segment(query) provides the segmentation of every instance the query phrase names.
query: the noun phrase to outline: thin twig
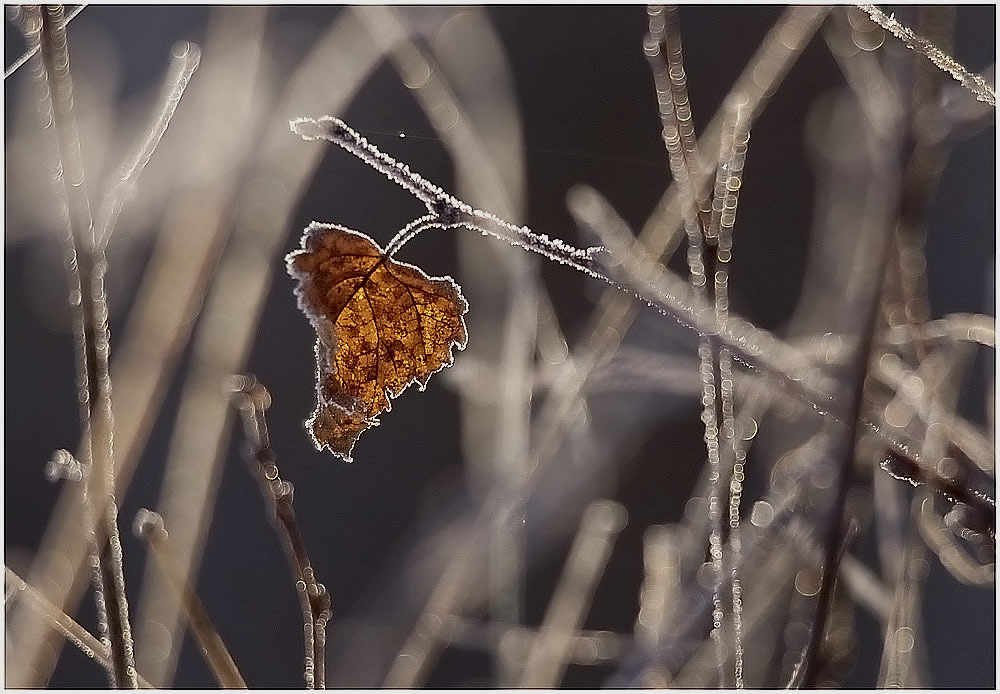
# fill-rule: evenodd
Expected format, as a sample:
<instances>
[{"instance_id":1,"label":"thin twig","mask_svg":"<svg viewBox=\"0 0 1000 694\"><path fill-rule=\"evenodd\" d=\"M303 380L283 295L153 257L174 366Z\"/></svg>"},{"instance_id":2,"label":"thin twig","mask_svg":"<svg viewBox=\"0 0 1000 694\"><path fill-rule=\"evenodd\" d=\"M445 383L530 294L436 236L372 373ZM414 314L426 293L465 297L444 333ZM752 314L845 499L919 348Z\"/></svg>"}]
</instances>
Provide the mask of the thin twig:
<instances>
[{"instance_id":1,"label":"thin twig","mask_svg":"<svg viewBox=\"0 0 1000 694\"><path fill-rule=\"evenodd\" d=\"M824 542L826 555L823 564L822 577L809 639L803 658L802 686L814 687L820 672L821 660L820 651L824 641L826 623L832 608L836 571L842 551L841 547L849 528L845 513L847 499L853 480L853 471L865 425L865 389L875 337L880 328L880 311L885 283L881 280L889 263L893 239L892 231L901 211L899 172L891 155L899 150L899 137L897 133L873 153L873 186L882 190L869 224L872 233L881 234L874 249L873 277L861 301L868 300L856 308L860 314L858 347L855 354L853 391L850 401L847 436L841 457L834 498L827 513L827 532Z\"/></svg>"},{"instance_id":2,"label":"thin twig","mask_svg":"<svg viewBox=\"0 0 1000 694\"><path fill-rule=\"evenodd\" d=\"M295 588L302 608L305 642L305 684L308 689L325 689L325 660L326 624L332 614L331 599L324 585L316 580L293 509L293 487L279 476L264 414L270 404L270 393L252 376L234 376L230 385L243 419L246 435L250 445L249 466L271 508L273 523L288 557L295 581Z\"/></svg>"},{"instance_id":3,"label":"thin twig","mask_svg":"<svg viewBox=\"0 0 1000 694\"><path fill-rule=\"evenodd\" d=\"M96 231L96 246L106 247L118 217L129 197L134 193L138 178L149 161L166 131L192 76L200 64L201 52L197 44L183 41L174 46L170 70L164 86L164 93L160 103L154 111L156 115L145 138L138 144L134 152L121 167L118 179L105 198L98 216Z\"/></svg>"},{"instance_id":4,"label":"thin twig","mask_svg":"<svg viewBox=\"0 0 1000 694\"><path fill-rule=\"evenodd\" d=\"M970 530L988 535L991 539L995 539L995 519L996 515L995 502L988 494L977 489L967 487L950 478L941 476L935 471L924 468L907 459L889 451L879 466L895 479L908 482L914 487L925 485L936 494L955 505L962 504L970 510L963 517L967 523L972 522Z\"/></svg>"},{"instance_id":5,"label":"thin twig","mask_svg":"<svg viewBox=\"0 0 1000 694\"><path fill-rule=\"evenodd\" d=\"M10 66L5 70L3 78L5 80L9 77L32 58L36 54L39 49L39 44L34 44L19 58ZM77 6L66 15L65 24L67 25L83 11L87 6L86 2Z\"/></svg>"},{"instance_id":6,"label":"thin twig","mask_svg":"<svg viewBox=\"0 0 1000 694\"><path fill-rule=\"evenodd\" d=\"M594 256L604 249L597 247L578 249L562 241L533 231L527 227L514 225L487 211L476 209L440 188L389 155L385 154L341 119L328 115L317 118L301 117L289 121L291 131L308 141L327 140L341 147L378 172L382 173L425 205L432 218L428 223L414 225L391 241L386 250L391 255L419 233L430 228L451 229L461 227L469 228L506 241L512 245L532 251L550 259L587 272L594 264Z\"/></svg>"},{"instance_id":7,"label":"thin twig","mask_svg":"<svg viewBox=\"0 0 1000 694\"><path fill-rule=\"evenodd\" d=\"M117 505L114 498L113 421L109 367L110 339L104 280L107 265L104 253L95 243L94 229L73 105L73 92L63 6L46 6L42 11L36 10L38 33L25 32L30 44L39 46L38 76L48 87L42 102L46 128L53 124L58 145L58 180L62 181L67 208L70 254L67 266L74 317L80 394L80 420L84 443L82 459L88 473L87 493L93 508L94 532L90 540L100 576L94 580L99 608L111 647L113 670L109 673L113 686L136 687L135 668L117 520Z\"/></svg>"},{"instance_id":8,"label":"thin twig","mask_svg":"<svg viewBox=\"0 0 1000 694\"><path fill-rule=\"evenodd\" d=\"M221 637L192 587L179 571L171 550L167 532L160 515L141 508L137 513L133 526L136 536L145 541L181 605L201 652L220 687L227 689L246 689L247 685Z\"/></svg>"},{"instance_id":9,"label":"thin twig","mask_svg":"<svg viewBox=\"0 0 1000 694\"><path fill-rule=\"evenodd\" d=\"M830 604L841 569L841 565L857 532L857 526L852 519L832 556L828 555L822 569L820 591L817 600L817 618L810 627L809 638L800 658L785 689L814 688L816 678L823 662L820 651L825 638L825 620L832 608Z\"/></svg>"},{"instance_id":10,"label":"thin twig","mask_svg":"<svg viewBox=\"0 0 1000 694\"><path fill-rule=\"evenodd\" d=\"M688 279L698 299L705 302L711 301L706 272L705 231L700 222L698 212L700 192L692 184L692 178L699 173L696 161L689 160L695 141L691 120L682 124L680 111L673 101L678 92L686 100L677 79L671 79L672 71L683 68L679 33L675 22L664 22L661 11L651 6L648 10L650 31L644 42L644 49L652 71L658 99L662 138L667 152L670 170L680 197L682 219L688 242L687 255ZM702 384L702 409L703 435L712 485L709 497L709 515L711 527L708 540L708 554L711 563L714 586L711 636L715 644L721 687L726 685L724 668L726 653L722 638L722 626L725 615L720 589L722 582L724 532L721 501L723 477L720 458L718 341L709 334L701 333L698 339L699 372ZM663 53L672 37L674 56L673 65L669 65ZM721 141L726 142L725 129Z\"/></svg>"},{"instance_id":11,"label":"thin twig","mask_svg":"<svg viewBox=\"0 0 1000 694\"><path fill-rule=\"evenodd\" d=\"M727 442L726 452L732 455L732 463L727 472L729 476L728 516L727 530L733 549L728 563L731 573L731 602L733 618L734 678L736 689L743 689L744 652L742 616L742 551L740 527L740 511L747 456L742 440L736 435L732 355L728 348L715 344L718 363L717 381L720 394L721 434ZM713 236L715 240L715 278L713 289L716 319L720 325L725 325L729 315L729 262L732 258L733 232L749 133L743 118L740 100L732 99L729 103L731 111L731 123L724 131L719 159L723 164L717 169L716 196L712 208Z\"/></svg>"},{"instance_id":12,"label":"thin twig","mask_svg":"<svg viewBox=\"0 0 1000 694\"><path fill-rule=\"evenodd\" d=\"M662 8L663 22L663 30L662 37L657 36L663 47L668 68L668 76L681 139L687 163L692 170L699 170L702 166L694 125L693 113L687 90L687 79L682 50L682 36L680 28L679 9L675 4ZM650 13L650 32L656 34L653 30L658 29L658 25L654 26L652 14L652 6L646 10ZM720 54L725 52L725 47L718 49Z\"/></svg>"},{"instance_id":13,"label":"thin twig","mask_svg":"<svg viewBox=\"0 0 1000 694\"><path fill-rule=\"evenodd\" d=\"M106 669L111 670L110 654L109 649L81 625L47 600L11 569L5 566L6 589L9 601L19 592L23 592L28 605L36 612L56 631L88 657L92 658ZM139 688L152 689L152 685L144 678L136 674Z\"/></svg>"},{"instance_id":14,"label":"thin twig","mask_svg":"<svg viewBox=\"0 0 1000 694\"><path fill-rule=\"evenodd\" d=\"M871 19L904 43L908 47L928 59L938 68L946 72L974 95L980 101L996 107L995 89L986 82L983 76L968 70L957 61L929 41L898 22L893 15L887 15L875 5L859 4L859 8L868 14Z\"/></svg>"}]
</instances>

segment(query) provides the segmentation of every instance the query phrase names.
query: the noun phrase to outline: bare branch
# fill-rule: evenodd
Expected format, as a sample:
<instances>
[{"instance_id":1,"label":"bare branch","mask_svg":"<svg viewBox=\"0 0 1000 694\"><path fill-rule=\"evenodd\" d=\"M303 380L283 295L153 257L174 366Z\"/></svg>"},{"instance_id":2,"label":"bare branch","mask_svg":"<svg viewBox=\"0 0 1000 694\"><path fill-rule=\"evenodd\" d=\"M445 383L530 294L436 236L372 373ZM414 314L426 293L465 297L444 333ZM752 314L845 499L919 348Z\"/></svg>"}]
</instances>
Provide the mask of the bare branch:
<instances>
[{"instance_id":1,"label":"bare branch","mask_svg":"<svg viewBox=\"0 0 1000 694\"><path fill-rule=\"evenodd\" d=\"M995 107L996 103L995 91L981 75L971 72L928 40L897 21L894 15L887 15L875 5L859 4L859 8L868 14L871 19L902 41L907 47L925 57L971 92L978 100Z\"/></svg>"}]
</instances>

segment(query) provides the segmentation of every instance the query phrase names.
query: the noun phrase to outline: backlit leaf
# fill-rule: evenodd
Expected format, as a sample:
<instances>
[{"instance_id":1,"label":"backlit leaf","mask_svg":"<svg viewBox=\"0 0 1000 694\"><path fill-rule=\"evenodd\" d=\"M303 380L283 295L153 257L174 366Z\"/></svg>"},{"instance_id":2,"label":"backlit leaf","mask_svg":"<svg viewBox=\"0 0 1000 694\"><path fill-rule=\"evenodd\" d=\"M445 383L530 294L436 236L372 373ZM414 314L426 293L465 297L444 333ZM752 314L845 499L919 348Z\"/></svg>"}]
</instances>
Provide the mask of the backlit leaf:
<instances>
[{"instance_id":1,"label":"backlit leaf","mask_svg":"<svg viewBox=\"0 0 1000 694\"><path fill-rule=\"evenodd\" d=\"M391 408L391 401L415 381L423 389L432 374L452 364L452 348L464 349L468 338L463 316L469 306L452 278L431 278L415 266L393 260L368 236L340 226L313 222L304 232L301 249L290 253L286 259L289 273L299 281L295 291L300 305L316 331L316 408L306 423L315 445L348 461L355 442L364 430L378 423L378 416Z\"/></svg>"}]
</instances>

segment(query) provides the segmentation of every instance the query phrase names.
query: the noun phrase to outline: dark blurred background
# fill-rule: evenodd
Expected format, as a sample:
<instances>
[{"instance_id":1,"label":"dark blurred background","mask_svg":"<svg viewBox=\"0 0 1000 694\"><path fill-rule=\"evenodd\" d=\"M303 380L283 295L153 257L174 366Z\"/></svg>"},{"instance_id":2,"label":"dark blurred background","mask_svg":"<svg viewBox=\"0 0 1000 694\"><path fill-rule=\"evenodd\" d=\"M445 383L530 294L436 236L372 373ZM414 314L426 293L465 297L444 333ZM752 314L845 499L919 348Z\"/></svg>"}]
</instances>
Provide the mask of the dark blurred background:
<instances>
[{"instance_id":1,"label":"dark blurred background","mask_svg":"<svg viewBox=\"0 0 1000 694\"><path fill-rule=\"evenodd\" d=\"M274 396L269 421L281 472L296 488L295 507L319 577L333 593L330 684L371 686L354 680L334 651L352 640L379 639L378 611L420 534L469 503L458 398L447 373L436 376L425 393L406 392L357 445L352 465L313 450L300 424L313 406L312 330L297 309L282 255L298 246L301 229L313 219L341 223L369 234L383 244L420 209L399 190L340 150L329 149L296 210L280 252L267 259L274 275L245 370L256 374ZM641 227L669 181L650 71L641 48L648 21L643 6L529 7L486 7L510 64L523 138L526 213L514 221L582 246L596 242L580 235L564 204L570 186L585 182L603 193L635 230ZM23 163L43 153L10 143L30 126L35 95L28 65L6 81L5 432L5 562L24 576L40 544L61 487L46 481L42 469L55 448L75 449L79 438L73 354L61 256L62 232L30 208L46 204L45 180L24 181L42 169ZM815 37L753 128L737 225L736 258L732 266L733 312L778 333L798 303L818 187L806 134L818 104L845 81L822 38ZM242 457L243 435L237 422L227 452L196 587L248 682L255 688L298 687L301 681L300 618L284 558ZM605 488L630 514L588 613L585 628L632 632L642 574L641 538L647 525L680 521L704 461L697 398L689 397L662 414L652 413L623 450ZM956 311L995 314L995 129L992 122L978 134L956 143L928 213L927 274L932 318ZM80 109L90 102L84 90L98 90L115 118L142 112L163 76L172 44L181 39L205 44L212 7L90 6L68 29ZM959 584L929 555L930 570L922 600L930 686L938 688L995 687L995 590ZM680 11L690 94L697 126L707 122L782 9L684 6ZM447 189L453 189L452 162L422 111L388 64L379 65L341 116L374 143ZM137 508L156 508L183 380L174 378L120 510L129 595L142 591L146 551L128 528ZM273 76L291 69L343 10L336 7L271 7L264 36ZM128 216L128 251L112 258L109 283L114 351L159 228L159 219ZM571 350L604 288L552 263L539 268ZM982 71L995 60L995 6L961 6L956 13L954 56L969 68ZM446 650L426 685L433 687L491 686L490 654L455 647ZM572 539L568 535L528 567L524 621L539 624ZM876 677L884 629L871 615L856 607L857 645L842 687L871 687ZM435 275L458 275L455 242L442 232L432 232L408 245L404 259ZM981 349L962 392L961 413L983 427L992 389L993 353ZM106 686L105 673L74 648L65 646L48 686L59 688ZM213 682L189 637L185 638L173 687L205 687ZM564 687L600 687L615 667L569 667ZM430 36L461 8L406 8ZM5 36L5 64L10 65L23 51L23 41L8 21ZM93 599L85 596L77 619L94 631ZM658 316L646 308L640 320L654 341ZM176 373L183 375L192 357L186 348ZM108 174L119 157L110 153L100 167ZM682 270L680 252L670 266Z\"/></svg>"}]
</instances>

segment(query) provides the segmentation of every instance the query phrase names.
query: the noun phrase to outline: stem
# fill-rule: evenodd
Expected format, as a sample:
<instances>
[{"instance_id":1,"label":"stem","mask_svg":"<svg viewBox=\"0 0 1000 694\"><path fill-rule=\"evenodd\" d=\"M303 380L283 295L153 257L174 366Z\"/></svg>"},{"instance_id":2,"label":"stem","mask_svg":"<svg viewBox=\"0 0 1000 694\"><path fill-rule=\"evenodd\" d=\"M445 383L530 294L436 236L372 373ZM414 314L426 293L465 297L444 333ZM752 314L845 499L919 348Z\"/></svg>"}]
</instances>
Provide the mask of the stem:
<instances>
[{"instance_id":1,"label":"stem","mask_svg":"<svg viewBox=\"0 0 1000 694\"><path fill-rule=\"evenodd\" d=\"M934 471L923 468L911 460L889 451L881 462L880 467L893 478L907 482L916 487L924 484L935 493L955 505L962 504L970 508L965 518L966 522L971 521L969 529L975 532L986 534L995 541L995 501L986 493L974 488L969 488L953 480L939 475Z\"/></svg>"},{"instance_id":2,"label":"stem","mask_svg":"<svg viewBox=\"0 0 1000 694\"><path fill-rule=\"evenodd\" d=\"M285 549L295 581L295 586L302 610L305 647L305 684L308 689L325 689L325 661L326 623L332 615L330 597L324 585L316 581L301 532L296 521L293 506L293 486L281 479L277 468L264 413L270 405L270 393L252 376L235 376L230 390L237 395L237 403L243 418L244 426L251 448L248 464L271 508L273 524Z\"/></svg>"},{"instance_id":3,"label":"stem","mask_svg":"<svg viewBox=\"0 0 1000 694\"><path fill-rule=\"evenodd\" d=\"M928 40L897 21L894 15L887 15L874 5L859 3L858 8L867 13L871 20L900 40L908 47L926 58L941 70L947 73L973 94L977 100L996 107L995 91L981 75L971 72Z\"/></svg>"},{"instance_id":4,"label":"stem","mask_svg":"<svg viewBox=\"0 0 1000 694\"><path fill-rule=\"evenodd\" d=\"M4 81L25 64L37 53L40 47L36 42L34 45L29 46L28 50L10 66L6 68L3 77ZM67 25L87 7L86 3L77 6L66 15L65 24Z\"/></svg>"},{"instance_id":5,"label":"stem","mask_svg":"<svg viewBox=\"0 0 1000 694\"><path fill-rule=\"evenodd\" d=\"M220 687L227 689L248 689L246 684L229 651L193 589L181 574L172 553L167 533L160 515L141 508L136 516L134 524L135 534L146 543L178 599L187 619L200 650Z\"/></svg>"},{"instance_id":6,"label":"stem","mask_svg":"<svg viewBox=\"0 0 1000 694\"><path fill-rule=\"evenodd\" d=\"M644 49L652 71L657 94L662 133L672 176L680 197L683 224L688 241L687 258L690 285L699 301L715 303L708 284L707 275L714 275L714 263L710 258L707 272L704 248L707 233L698 217L698 192L692 184L692 177L698 173L698 158L695 150L696 144L684 87L683 61L675 14L671 13L669 25L663 20L662 11L650 6L649 11L649 33L644 44ZM722 632L725 611L721 593L725 532L722 515L722 471L720 453L720 425L721 356L718 339L709 334L700 334L698 344L699 367L702 383L702 419L711 486L708 512L711 529L709 534L708 555L713 571L714 583L711 637L716 646L716 657L720 687L727 687L725 667L726 653ZM680 97L683 115L674 97ZM671 64L664 55L664 48L671 57ZM717 322L720 317L717 306L715 315Z\"/></svg>"},{"instance_id":7,"label":"stem","mask_svg":"<svg viewBox=\"0 0 1000 694\"><path fill-rule=\"evenodd\" d=\"M134 193L138 179L154 153L169 125L192 76L200 64L201 53L199 45L183 41L174 46L170 70L163 91L161 102L154 112L155 116L148 133L121 167L116 183L106 196L98 216L99 222L95 230L96 246L100 249L105 248L115 227L119 215L130 197Z\"/></svg>"},{"instance_id":8,"label":"stem","mask_svg":"<svg viewBox=\"0 0 1000 694\"><path fill-rule=\"evenodd\" d=\"M829 531L825 542L826 554L823 565L822 579L809 641L804 657L803 687L814 688L818 677L821 663L819 655L825 633L826 621L832 608L833 592L842 542L847 530L844 512L853 477L852 473L864 424L862 415L865 399L865 387L878 322L884 282L876 280L870 301L865 309L866 313L862 327L863 333L858 345L855 382L850 407L848 447L841 461L836 494L829 513ZM892 228L899 215L886 219L880 244L876 278L884 277L889 260L893 237ZM886 195L892 195L898 199L898 190L891 183L886 183Z\"/></svg>"},{"instance_id":9,"label":"stem","mask_svg":"<svg viewBox=\"0 0 1000 694\"><path fill-rule=\"evenodd\" d=\"M23 592L28 605L36 612L56 631L88 657L92 658L106 669L112 668L107 646L103 644L80 624L60 610L26 582L10 568L5 566L5 578L8 584L8 591ZM152 689L152 685L137 673L138 686L145 689Z\"/></svg>"},{"instance_id":10,"label":"stem","mask_svg":"<svg viewBox=\"0 0 1000 694\"><path fill-rule=\"evenodd\" d=\"M43 114L50 117L45 126L54 125L58 149L58 179L62 180L66 202L70 252L67 259L71 304L74 308L75 336L80 389L80 418L85 450L82 459L90 473L86 484L93 511L92 555L96 555L95 589L112 656L111 684L134 689L137 685L117 521L117 507L114 497L114 473L112 439L111 383L108 364L110 352L104 277L107 267L104 251L96 247L93 223L73 106L73 92L63 6L47 6L42 10L35 10L39 35L29 35L29 43L40 45L39 76L48 88L43 100ZM29 13L26 28L32 29Z\"/></svg>"}]
</instances>

